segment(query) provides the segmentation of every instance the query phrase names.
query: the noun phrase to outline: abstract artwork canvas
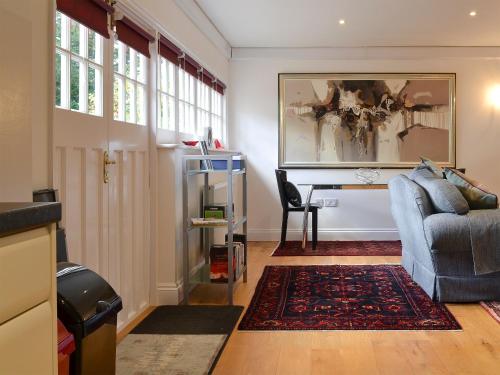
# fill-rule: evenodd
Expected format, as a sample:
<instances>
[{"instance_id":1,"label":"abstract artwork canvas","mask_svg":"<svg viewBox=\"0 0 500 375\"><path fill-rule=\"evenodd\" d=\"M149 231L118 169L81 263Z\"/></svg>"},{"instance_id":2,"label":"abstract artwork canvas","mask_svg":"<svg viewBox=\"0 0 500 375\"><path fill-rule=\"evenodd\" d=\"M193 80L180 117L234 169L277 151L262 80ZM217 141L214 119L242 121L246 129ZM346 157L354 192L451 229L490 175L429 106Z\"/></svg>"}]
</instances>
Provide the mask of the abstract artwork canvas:
<instances>
[{"instance_id":1,"label":"abstract artwork canvas","mask_svg":"<svg viewBox=\"0 0 500 375\"><path fill-rule=\"evenodd\" d=\"M455 166L455 74L326 74L305 74L279 73L279 131L279 167L284 168L347 168L369 167L382 168L410 168L420 163L420 155L429 158L443 166Z\"/></svg>"}]
</instances>

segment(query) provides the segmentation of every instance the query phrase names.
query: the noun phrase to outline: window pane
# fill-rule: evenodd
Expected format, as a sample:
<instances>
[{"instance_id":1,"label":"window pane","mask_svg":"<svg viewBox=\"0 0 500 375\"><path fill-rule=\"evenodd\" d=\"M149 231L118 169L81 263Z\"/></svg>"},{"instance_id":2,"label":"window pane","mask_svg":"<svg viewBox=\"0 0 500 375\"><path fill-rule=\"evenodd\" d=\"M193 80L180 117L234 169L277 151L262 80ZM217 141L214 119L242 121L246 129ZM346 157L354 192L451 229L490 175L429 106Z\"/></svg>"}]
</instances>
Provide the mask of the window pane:
<instances>
[{"instance_id":1,"label":"window pane","mask_svg":"<svg viewBox=\"0 0 500 375\"><path fill-rule=\"evenodd\" d=\"M102 73L100 69L93 66L89 66L88 69L88 113L96 115L102 115Z\"/></svg>"},{"instance_id":2,"label":"window pane","mask_svg":"<svg viewBox=\"0 0 500 375\"><path fill-rule=\"evenodd\" d=\"M163 58L161 58L160 67L160 90L162 91L166 91L167 89L167 75L168 73L167 60Z\"/></svg>"},{"instance_id":3,"label":"window pane","mask_svg":"<svg viewBox=\"0 0 500 375\"><path fill-rule=\"evenodd\" d=\"M137 124L144 125L146 125L145 102L145 90L143 86L141 85L137 85L136 100L136 120Z\"/></svg>"},{"instance_id":4,"label":"window pane","mask_svg":"<svg viewBox=\"0 0 500 375\"><path fill-rule=\"evenodd\" d=\"M56 42L56 46L61 47L61 34L62 22L61 17L62 19L62 15L60 12L56 12L56 25L55 30Z\"/></svg>"},{"instance_id":5,"label":"window pane","mask_svg":"<svg viewBox=\"0 0 500 375\"><path fill-rule=\"evenodd\" d=\"M114 119L116 120L123 121L124 117L123 104L123 80L118 77L115 76L114 85L114 96L113 107Z\"/></svg>"},{"instance_id":6,"label":"window pane","mask_svg":"<svg viewBox=\"0 0 500 375\"><path fill-rule=\"evenodd\" d=\"M70 65L70 108L74 110L80 110L80 66L79 62L72 59Z\"/></svg>"},{"instance_id":7,"label":"window pane","mask_svg":"<svg viewBox=\"0 0 500 375\"><path fill-rule=\"evenodd\" d=\"M131 51L130 47L126 46L125 49L125 75L128 77L130 77L131 73Z\"/></svg>"},{"instance_id":8,"label":"window pane","mask_svg":"<svg viewBox=\"0 0 500 375\"><path fill-rule=\"evenodd\" d=\"M117 41L115 41L114 45L113 58L113 62L114 70L115 72L119 72L119 51L120 47Z\"/></svg>"},{"instance_id":9,"label":"window pane","mask_svg":"<svg viewBox=\"0 0 500 375\"><path fill-rule=\"evenodd\" d=\"M135 121L135 89L134 85L130 80L126 80L125 89L125 121L134 123Z\"/></svg>"},{"instance_id":10,"label":"window pane","mask_svg":"<svg viewBox=\"0 0 500 375\"><path fill-rule=\"evenodd\" d=\"M70 48L71 52L75 53L76 54L80 54L80 26L76 21L72 20L71 19L70 28L70 39L71 43Z\"/></svg>"},{"instance_id":11,"label":"window pane","mask_svg":"<svg viewBox=\"0 0 500 375\"><path fill-rule=\"evenodd\" d=\"M135 57L136 78L139 82L144 83L146 83L146 74L145 57L141 54L136 52Z\"/></svg>"},{"instance_id":12,"label":"window pane","mask_svg":"<svg viewBox=\"0 0 500 375\"><path fill-rule=\"evenodd\" d=\"M164 129L166 129L168 125L167 124L167 110L166 112L167 104L167 100L166 95L160 93L159 95L158 102L159 105L158 110L158 127Z\"/></svg>"},{"instance_id":13,"label":"window pane","mask_svg":"<svg viewBox=\"0 0 500 375\"><path fill-rule=\"evenodd\" d=\"M57 106L61 106L61 54L56 52L55 63L55 105Z\"/></svg>"},{"instance_id":14,"label":"window pane","mask_svg":"<svg viewBox=\"0 0 500 375\"><path fill-rule=\"evenodd\" d=\"M88 58L93 61L99 64L102 64L102 37L98 34L92 30L88 29Z\"/></svg>"},{"instance_id":15,"label":"window pane","mask_svg":"<svg viewBox=\"0 0 500 375\"><path fill-rule=\"evenodd\" d=\"M172 63L168 62L168 93L171 95L175 95L175 65Z\"/></svg>"},{"instance_id":16,"label":"window pane","mask_svg":"<svg viewBox=\"0 0 500 375\"><path fill-rule=\"evenodd\" d=\"M184 114L185 110L185 105L183 102L179 102L179 131L184 132L186 128L185 123L185 118Z\"/></svg>"},{"instance_id":17,"label":"window pane","mask_svg":"<svg viewBox=\"0 0 500 375\"><path fill-rule=\"evenodd\" d=\"M172 97L168 97L168 129L173 130L175 130L175 99Z\"/></svg>"}]
</instances>

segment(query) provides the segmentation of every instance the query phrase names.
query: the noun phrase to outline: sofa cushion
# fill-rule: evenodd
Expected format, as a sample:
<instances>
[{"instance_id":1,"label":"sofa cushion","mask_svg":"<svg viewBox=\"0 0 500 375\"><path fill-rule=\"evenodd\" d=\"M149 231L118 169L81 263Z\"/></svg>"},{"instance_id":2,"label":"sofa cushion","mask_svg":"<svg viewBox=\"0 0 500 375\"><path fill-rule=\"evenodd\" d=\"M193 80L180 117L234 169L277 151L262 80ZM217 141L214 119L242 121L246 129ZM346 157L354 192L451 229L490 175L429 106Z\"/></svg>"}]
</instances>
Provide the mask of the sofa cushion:
<instances>
[{"instance_id":1,"label":"sofa cushion","mask_svg":"<svg viewBox=\"0 0 500 375\"><path fill-rule=\"evenodd\" d=\"M444 178L444 169L439 166L434 162L431 160L425 157L421 156L420 158L422 162L423 166L424 165L432 171L437 175Z\"/></svg>"},{"instance_id":2,"label":"sofa cushion","mask_svg":"<svg viewBox=\"0 0 500 375\"><path fill-rule=\"evenodd\" d=\"M427 243L430 249L435 252L468 252L472 254L469 225L469 220L467 215L457 215L450 213L439 213L428 216L424 221L424 230Z\"/></svg>"},{"instance_id":3,"label":"sofa cushion","mask_svg":"<svg viewBox=\"0 0 500 375\"><path fill-rule=\"evenodd\" d=\"M436 174L431 168L429 168L426 164L422 163L416 167L410 172L409 177L412 181L417 181L415 180L419 177L428 177L441 178L440 174Z\"/></svg>"},{"instance_id":4,"label":"sofa cushion","mask_svg":"<svg viewBox=\"0 0 500 375\"><path fill-rule=\"evenodd\" d=\"M455 185L467 201L469 205L470 209L493 209L498 208L498 200L497 196L486 189L479 183L468 177L459 171L454 169L446 168L445 171L445 175L448 181Z\"/></svg>"},{"instance_id":5,"label":"sofa cushion","mask_svg":"<svg viewBox=\"0 0 500 375\"><path fill-rule=\"evenodd\" d=\"M429 177L419 176L414 180L418 184L426 191L433 205L436 212L441 213L452 213L462 215L469 212L469 207L467 202L460 192L457 187L452 184L448 180L437 177Z\"/></svg>"}]
</instances>

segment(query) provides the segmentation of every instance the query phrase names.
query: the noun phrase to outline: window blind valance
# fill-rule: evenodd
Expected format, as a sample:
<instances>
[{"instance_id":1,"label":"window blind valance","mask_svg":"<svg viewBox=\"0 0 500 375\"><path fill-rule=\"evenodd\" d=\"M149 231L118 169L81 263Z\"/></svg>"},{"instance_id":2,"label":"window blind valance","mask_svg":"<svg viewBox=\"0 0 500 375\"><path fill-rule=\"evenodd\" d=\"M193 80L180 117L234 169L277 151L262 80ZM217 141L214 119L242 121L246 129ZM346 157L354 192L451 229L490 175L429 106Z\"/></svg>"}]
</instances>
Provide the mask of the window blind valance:
<instances>
[{"instance_id":1,"label":"window blind valance","mask_svg":"<svg viewBox=\"0 0 500 375\"><path fill-rule=\"evenodd\" d=\"M113 13L113 8L105 0L57 0L57 10L63 13L98 33L104 37L109 38L107 15Z\"/></svg>"},{"instance_id":2,"label":"window blind valance","mask_svg":"<svg viewBox=\"0 0 500 375\"><path fill-rule=\"evenodd\" d=\"M162 35L160 35L158 42L158 49L161 56L183 69L188 73L192 75L214 89L218 92L223 95L226 86L212 74L206 70L195 60L184 52L167 38Z\"/></svg>"},{"instance_id":3,"label":"window blind valance","mask_svg":"<svg viewBox=\"0 0 500 375\"><path fill-rule=\"evenodd\" d=\"M159 43L159 54L166 59L171 62L177 65L178 65L179 61L179 58L182 54L182 50L179 48L169 40L162 35L160 35L158 45Z\"/></svg>"},{"instance_id":4,"label":"window blind valance","mask_svg":"<svg viewBox=\"0 0 500 375\"><path fill-rule=\"evenodd\" d=\"M116 21L116 32L119 40L124 43L131 47L145 56L150 57L149 44L155 40L155 37L150 34L125 16L123 19Z\"/></svg>"},{"instance_id":5,"label":"window blind valance","mask_svg":"<svg viewBox=\"0 0 500 375\"><path fill-rule=\"evenodd\" d=\"M226 85L220 81L218 79L215 84L215 90L221 94L222 95L224 95L224 92L226 88Z\"/></svg>"}]
</instances>

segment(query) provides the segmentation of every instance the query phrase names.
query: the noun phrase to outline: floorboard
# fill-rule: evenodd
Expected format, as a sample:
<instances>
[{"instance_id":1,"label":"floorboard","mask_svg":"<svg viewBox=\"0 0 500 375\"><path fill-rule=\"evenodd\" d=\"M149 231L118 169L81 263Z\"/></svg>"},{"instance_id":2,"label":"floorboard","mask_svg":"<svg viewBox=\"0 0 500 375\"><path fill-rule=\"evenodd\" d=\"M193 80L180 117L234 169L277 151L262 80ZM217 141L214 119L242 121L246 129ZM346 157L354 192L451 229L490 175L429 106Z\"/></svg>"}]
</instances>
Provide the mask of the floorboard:
<instances>
[{"instance_id":1,"label":"floorboard","mask_svg":"<svg viewBox=\"0 0 500 375\"><path fill-rule=\"evenodd\" d=\"M479 304L451 304L447 306L463 327L463 331L328 331L322 332L314 331L242 332L235 330L230 338L214 372L215 375L272 374L315 374L398 374L454 374L495 375L500 374L500 326ZM363 264L399 264L400 257L271 257L275 242L250 242L249 247L249 272L247 285L238 281L233 302L247 307L265 265ZM225 303L224 287L205 286L195 289L190 296L190 303Z\"/></svg>"}]
</instances>

